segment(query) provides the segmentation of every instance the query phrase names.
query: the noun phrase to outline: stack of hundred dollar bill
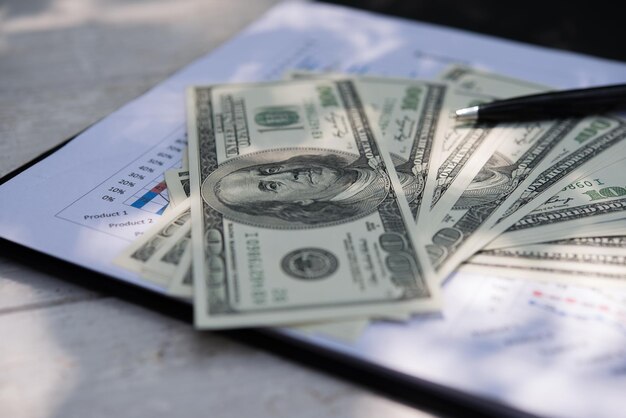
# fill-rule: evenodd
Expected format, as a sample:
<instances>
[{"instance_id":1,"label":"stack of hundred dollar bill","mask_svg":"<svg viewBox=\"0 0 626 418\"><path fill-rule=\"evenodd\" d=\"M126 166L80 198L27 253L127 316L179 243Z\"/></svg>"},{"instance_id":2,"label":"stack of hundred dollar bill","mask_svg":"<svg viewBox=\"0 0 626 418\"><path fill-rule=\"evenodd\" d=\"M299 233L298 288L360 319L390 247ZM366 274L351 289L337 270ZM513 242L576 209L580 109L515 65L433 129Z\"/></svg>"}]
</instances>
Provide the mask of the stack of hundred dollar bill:
<instances>
[{"instance_id":1,"label":"stack of hundred dollar bill","mask_svg":"<svg viewBox=\"0 0 626 418\"><path fill-rule=\"evenodd\" d=\"M187 93L188 151L180 169L165 172L170 204L160 221L114 261L166 289L172 295L193 300L196 326L201 329L285 326L352 339L372 320L403 321L418 313L440 310L439 288L448 280L463 280L456 270L490 271L535 280L576 281L595 285L612 285L625 277L626 189L622 175L626 167L626 122L611 114L582 118L494 124L458 124L450 115L456 109L504 98L546 91L548 87L455 65L432 81L327 73L291 72L282 81L190 87Z\"/></svg>"}]
</instances>

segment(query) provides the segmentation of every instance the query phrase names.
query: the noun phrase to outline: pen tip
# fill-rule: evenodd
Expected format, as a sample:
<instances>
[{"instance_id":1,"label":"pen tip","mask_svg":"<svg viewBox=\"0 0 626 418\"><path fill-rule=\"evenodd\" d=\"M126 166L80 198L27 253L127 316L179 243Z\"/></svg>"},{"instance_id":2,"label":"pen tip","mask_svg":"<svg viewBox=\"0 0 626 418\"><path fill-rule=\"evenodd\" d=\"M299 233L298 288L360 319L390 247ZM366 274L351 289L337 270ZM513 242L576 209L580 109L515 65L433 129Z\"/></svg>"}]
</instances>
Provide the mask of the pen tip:
<instances>
[{"instance_id":1,"label":"pen tip","mask_svg":"<svg viewBox=\"0 0 626 418\"><path fill-rule=\"evenodd\" d=\"M454 112L454 118L458 121L473 121L478 119L479 106L470 107L459 109Z\"/></svg>"}]
</instances>

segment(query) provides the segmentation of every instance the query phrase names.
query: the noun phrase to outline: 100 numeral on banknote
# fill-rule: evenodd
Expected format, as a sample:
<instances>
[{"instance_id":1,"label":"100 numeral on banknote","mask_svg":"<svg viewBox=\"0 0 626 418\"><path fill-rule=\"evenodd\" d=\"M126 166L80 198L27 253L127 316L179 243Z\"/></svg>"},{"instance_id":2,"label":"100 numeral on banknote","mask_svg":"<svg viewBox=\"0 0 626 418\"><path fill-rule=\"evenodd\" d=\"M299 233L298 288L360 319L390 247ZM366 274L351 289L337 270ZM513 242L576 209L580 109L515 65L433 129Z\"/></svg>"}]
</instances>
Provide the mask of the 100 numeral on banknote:
<instances>
[{"instance_id":1,"label":"100 numeral on banknote","mask_svg":"<svg viewBox=\"0 0 626 418\"><path fill-rule=\"evenodd\" d=\"M381 134L368 118L355 84L351 81L333 80L305 80L299 81L193 88L188 93L188 116L193 234L195 323L201 329L260 325L374 315L435 309L438 304L426 256L413 237L413 221L398 178L390 158L377 141Z\"/></svg>"}]
</instances>

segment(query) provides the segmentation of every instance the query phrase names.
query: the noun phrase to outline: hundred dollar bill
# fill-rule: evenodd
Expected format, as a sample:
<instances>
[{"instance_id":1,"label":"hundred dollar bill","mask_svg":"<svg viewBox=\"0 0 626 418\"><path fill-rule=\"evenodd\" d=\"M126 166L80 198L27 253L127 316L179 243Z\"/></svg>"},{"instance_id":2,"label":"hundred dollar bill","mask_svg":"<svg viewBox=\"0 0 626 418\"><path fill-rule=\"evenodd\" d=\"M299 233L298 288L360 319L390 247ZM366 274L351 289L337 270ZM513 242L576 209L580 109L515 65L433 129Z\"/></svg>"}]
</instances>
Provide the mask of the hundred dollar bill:
<instances>
[{"instance_id":1,"label":"hundred dollar bill","mask_svg":"<svg viewBox=\"0 0 626 418\"><path fill-rule=\"evenodd\" d=\"M506 277L514 279L518 279L560 283L568 285L574 284L587 286L596 288L615 287L623 287L626 283L626 277L623 272L608 273L593 271L582 271L574 267L557 269L540 265L533 265L529 267L524 267L513 264L511 265L503 262L498 265L486 264L465 263L457 269L461 273L483 274L487 271L491 274L501 277Z\"/></svg>"},{"instance_id":2,"label":"hundred dollar bill","mask_svg":"<svg viewBox=\"0 0 626 418\"><path fill-rule=\"evenodd\" d=\"M577 181L603 165L615 161L613 151L623 155L626 143L626 121L608 116L584 118L571 135L567 136L556 151L558 155L548 158L538 167L536 175L525 182L520 189L521 193L517 194L510 204L498 208L492 219L493 225L490 230L490 236L484 236L485 243L489 242L542 204L545 200L573 182Z\"/></svg>"},{"instance_id":3,"label":"hundred dollar bill","mask_svg":"<svg viewBox=\"0 0 626 418\"><path fill-rule=\"evenodd\" d=\"M390 153L397 172L400 173L402 187L408 199L412 214L416 219L422 205L423 195L432 159L434 139L437 133L443 131L450 123L449 113L452 105L447 103L446 86L440 83L410 79L396 78L384 78L364 75L354 78L363 102L367 104L366 110L371 120L377 121L386 147ZM290 80L345 79L346 75L335 73L324 73L305 71L289 71L285 77Z\"/></svg>"},{"instance_id":4,"label":"hundred dollar bill","mask_svg":"<svg viewBox=\"0 0 626 418\"><path fill-rule=\"evenodd\" d=\"M200 328L219 328L282 324L375 315L404 309L408 312L438 309L437 288L421 245L417 245L413 233L411 214L389 155L381 147L379 130L369 119L355 83L349 80L303 80L299 81L196 87L188 91L188 116L193 234L194 309L196 326Z\"/></svg>"},{"instance_id":5,"label":"hundred dollar bill","mask_svg":"<svg viewBox=\"0 0 626 418\"><path fill-rule=\"evenodd\" d=\"M181 227L175 234L168 238L167 242L151 257L141 271L142 277L152 281L167 282L167 293L171 295L186 298L193 297L193 284L192 253L190 236L191 232L189 221ZM348 334L353 335L362 328L362 321L368 323L370 319L399 320L407 320L411 317L407 312L400 310L394 313L389 311L382 315L370 318L364 318L352 321L328 322L309 324L301 325L309 331L321 332L336 336L343 330ZM346 332L350 327L354 332ZM327 330L325 324L330 324Z\"/></svg>"},{"instance_id":6,"label":"hundred dollar bill","mask_svg":"<svg viewBox=\"0 0 626 418\"><path fill-rule=\"evenodd\" d=\"M136 273L141 273L147 262L167 241L178 230L187 222L190 222L189 201L178 206L168 213L163 215L155 224L114 259L113 263ZM157 279L158 283L163 284L167 282L161 279Z\"/></svg>"},{"instance_id":7,"label":"hundred dollar bill","mask_svg":"<svg viewBox=\"0 0 626 418\"><path fill-rule=\"evenodd\" d=\"M148 261L141 271L142 277L148 280L159 283L167 283L166 293L173 296L190 299L193 295L192 254L190 242L190 224L186 223L172 236L168 238L168 243L164 244ZM310 334L318 334L345 341L355 341L369 323L372 318L363 318L336 322L323 322L290 326L289 328ZM405 313L400 312L396 314L389 313L378 319L391 320L408 320L410 316Z\"/></svg>"},{"instance_id":8,"label":"hundred dollar bill","mask_svg":"<svg viewBox=\"0 0 626 418\"><path fill-rule=\"evenodd\" d=\"M169 283L173 277L181 261L186 249L190 246L191 238L191 222L186 222L171 236L167 240L147 261L142 268L142 276L148 277L152 279L159 277Z\"/></svg>"},{"instance_id":9,"label":"hundred dollar bill","mask_svg":"<svg viewBox=\"0 0 626 418\"><path fill-rule=\"evenodd\" d=\"M178 205L188 198L190 194L189 185L189 173L188 169L173 169L171 170L167 170L164 174L166 184L170 201L170 205L174 207Z\"/></svg>"},{"instance_id":10,"label":"hundred dollar bill","mask_svg":"<svg viewBox=\"0 0 626 418\"><path fill-rule=\"evenodd\" d=\"M493 154L502 141L522 141L526 137L533 134L532 130L536 128L525 123L466 123L451 123L446 130L438 133L435 142L436 152L426 186L425 199L428 203L429 211L422 211L418 224L419 230L426 230L438 225L444 215L452 208L459 197L470 185L472 180ZM478 71L464 66L452 65L439 76L439 80L447 83L448 91L447 110L451 113L457 109L473 106L499 99L536 93L547 90L547 87L487 72Z\"/></svg>"},{"instance_id":11,"label":"hundred dollar bill","mask_svg":"<svg viewBox=\"0 0 626 418\"><path fill-rule=\"evenodd\" d=\"M398 169L407 172L407 167L421 180L420 195L424 195L426 210L421 210L425 221L417 228L422 231L432 223L432 215L429 211L445 194L456 179L456 190L463 190L471 180L466 170L461 171L470 160L475 174L489 157L497 145L499 132L512 124L503 124L494 129L493 124L453 123L450 115L455 109L475 105L496 99L545 91L546 87L489 73L484 73L458 66L452 66L439 77L449 85L444 95L440 85L425 81L411 79L356 76L364 98L377 113L371 117L378 119L385 140ZM303 71L291 71L285 76L289 79L309 79L330 77L341 78L345 75ZM421 198L412 200L413 214L417 212L416 204L420 204ZM406 161L413 162L412 166L406 167ZM450 207L455 201L448 199Z\"/></svg>"},{"instance_id":12,"label":"hundred dollar bill","mask_svg":"<svg viewBox=\"0 0 626 418\"><path fill-rule=\"evenodd\" d=\"M626 249L626 235L617 235L613 236L606 236L584 237L578 237L572 238L549 242L549 244L559 245L578 246L585 247Z\"/></svg>"},{"instance_id":13,"label":"hundred dollar bill","mask_svg":"<svg viewBox=\"0 0 626 418\"><path fill-rule=\"evenodd\" d=\"M188 146L185 146L183 150L182 155L181 169L184 170L188 170L189 168L189 159Z\"/></svg>"},{"instance_id":14,"label":"hundred dollar bill","mask_svg":"<svg viewBox=\"0 0 626 418\"><path fill-rule=\"evenodd\" d=\"M617 284L626 285L626 248L616 245L624 243L624 237L615 238L597 237L593 239L578 239L575 245L565 241L554 243L537 244L485 251L477 254L469 259L468 263L486 268L498 268L525 271L528 278L548 280L552 274L571 275L569 282L575 281L592 285L603 284Z\"/></svg>"},{"instance_id":15,"label":"hundred dollar bill","mask_svg":"<svg viewBox=\"0 0 626 418\"><path fill-rule=\"evenodd\" d=\"M543 122L535 122L512 129L510 135L518 138L518 140L504 141L490 157L457 200L450 210L433 216L433 221L437 226L430 235L430 241L427 246L433 265L442 278L448 275L466 258L481 247L471 245L476 233L483 227L489 218L510 196L540 162L576 125L575 121L568 120L557 123L551 121Z\"/></svg>"},{"instance_id":16,"label":"hundred dollar bill","mask_svg":"<svg viewBox=\"0 0 626 418\"><path fill-rule=\"evenodd\" d=\"M617 236L626 235L626 218L618 220L594 223L589 223L575 227L577 229L561 229L550 234L541 235L541 242L551 242L570 239L595 237L600 236ZM495 239L482 248L486 250L500 248L506 248L500 246L492 245ZM518 245L525 245L523 242Z\"/></svg>"},{"instance_id":17,"label":"hundred dollar bill","mask_svg":"<svg viewBox=\"0 0 626 418\"><path fill-rule=\"evenodd\" d=\"M180 297L193 297L193 282L192 259L192 251L190 243L186 247L175 271L171 279L168 284L168 293ZM405 312L400 311L397 313L387 313L383 316L372 318L366 318L355 320L355 328L361 329L361 321L369 322L370 319L397 320L408 320L411 316ZM302 326L319 331L326 322L322 323L308 324ZM347 323L353 321L341 321L342 326L347 326ZM335 322L330 324L336 324Z\"/></svg>"},{"instance_id":18,"label":"hundred dollar bill","mask_svg":"<svg viewBox=\"0 0 626 418\"><path fill-rule=\"evenodd\" d=\"M327 322L307 324L295 325L290 326L289 329L295 330L309 334L318 334L344 341L354 341L359 337L370 322L368 318L349 320L337 322ZM173 296L185 298L191 298L193 295L193 284L192 269L191 246L187 246L175 273L168 285L167 289L167 293ZM403 317L397 314L397 319L408 319L408 316Z\"/></svg>"},{"instance_id":19,"label":"hundred dollar bill","mask_svg":"<svg viewBox=\"0 0 626 418\"><path fill-rule=\"evenodd\" d=\"M428 246L433 261L441 277L445 277L464 260L483 247L494 238L568 184L595 169L602 161L603 153L626 138L626 125L619 119L607 116L585 118L580 120L568 119L557 122L536 122L542 126L536 131L541 134L530 136L525 140L515 143L504 141L441 223Z\"/></svg>"},{"instance_id":20,"label":"hundred dollar bill","mask_svg":"<svg viewBox=\"0 0 626 418\"><path fill-rule=\"evenodd\" d=\"M185 298L193 298L193 282L192 259L192 250L190 241L184 250L179 262L173 274L168 283L167 292L174 296Z\"/></svg>"},{"instance_id":21,"label":"hundred dollar bill","mask_svg":"<svg viewBox=\"0 0 626 418\"><path fill-rule=\"evenodd\" d=\"M310 334L321 334L333 338L346 341L353 341L357 339L370 322L368 318L349 320L337 322L326 322L307 324L293 325L288 328ZM167 288L167 294L184 298L189 298L193 296L193 284L192 269L191 246L187 246L176 271ZM398 314L384 319L406 320L409 319L408 315L402 315Z\"/></svg>"},{"instance_id":22,"label":"hundred dollar bill","mask_svg":"<svg viewBox=\"0 0 626 418\"><path fill-rule=\"evenodd\" d=\"M487 248L499 248L551 241L558 237L564 231L575 231L581 226L626 218L626 182L623 175L626 170L626 159L622 159L568 185L536 209L518 221L499 236L488 244Z\"/></svg>"},{"instance_id":23,"label":"hundred dollar bill","mask_svg":"<svg viewBox=\"0 0 626 418\"><path fill-rule=\"evenodd\" d=\"M586 245L579 242L577 245L559 244L548 243L542 244L535 244L492 250L482 251L471 258L470 261L474 263L482 262L480 263L490 264L490 259L496 265L499 259L509 257L525 261L544 261L550 263L575 263L580 265L584 269L588 267L592 270L594 265L599 266L615 266L622 267L626 265L626 248L619 247L614 245L605 247L600 244L605 241L591 241L596 245ZM620 237L619 242L624 243L623 237Z\"/></svg>"}]
</instances>

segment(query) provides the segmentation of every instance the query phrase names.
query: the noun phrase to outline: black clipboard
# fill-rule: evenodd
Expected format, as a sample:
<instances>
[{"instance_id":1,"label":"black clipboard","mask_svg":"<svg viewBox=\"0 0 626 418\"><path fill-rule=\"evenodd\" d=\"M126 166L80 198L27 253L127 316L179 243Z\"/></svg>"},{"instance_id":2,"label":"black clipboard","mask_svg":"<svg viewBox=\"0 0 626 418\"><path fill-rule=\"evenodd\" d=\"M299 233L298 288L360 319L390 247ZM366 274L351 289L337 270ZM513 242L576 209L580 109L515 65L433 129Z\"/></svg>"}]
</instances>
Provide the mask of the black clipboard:
<instances>
[{"instance_id":1,"label":"black clipboard","mask_svg":"<svg viewBox=\"0 0 626 418\"><path fill-rule=\"evenodd\" d=\"M232 331L214 331L212 332L280 355L298 363L350 381L401 402L438 415L452 417L535 417L533 415L511 407L496 400L478 396L406 374L323 347L298 340L271 329L247 329ZM43 272L59 279L90 290L115 297L142 306L192 325L192 307L189 303L169 297L77 265L2 238L0 238L0 247L7 258ZM58 151L77 137L88 127L23 165L0 178L1 185Z\"/></svg>"}]
</instances>

